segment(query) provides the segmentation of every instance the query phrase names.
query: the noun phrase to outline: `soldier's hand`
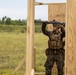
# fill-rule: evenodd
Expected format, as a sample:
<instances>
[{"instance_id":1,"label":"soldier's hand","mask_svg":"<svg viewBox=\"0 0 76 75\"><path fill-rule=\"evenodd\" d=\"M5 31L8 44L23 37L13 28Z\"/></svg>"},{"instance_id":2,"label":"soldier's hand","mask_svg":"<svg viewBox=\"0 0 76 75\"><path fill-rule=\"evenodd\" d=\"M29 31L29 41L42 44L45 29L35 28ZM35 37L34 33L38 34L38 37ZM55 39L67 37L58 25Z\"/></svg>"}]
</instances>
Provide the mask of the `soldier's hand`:
<instances>
[{"instance_id":1,"label":"soldier's hand","mask_svg":"<svg viewBox=\"0 0 76 75\"><path fill-rule=\"evenodd\" d=\"M45 24L47 25L48 22L46 21L42 23Z\"/></svg>"}]
</instances>

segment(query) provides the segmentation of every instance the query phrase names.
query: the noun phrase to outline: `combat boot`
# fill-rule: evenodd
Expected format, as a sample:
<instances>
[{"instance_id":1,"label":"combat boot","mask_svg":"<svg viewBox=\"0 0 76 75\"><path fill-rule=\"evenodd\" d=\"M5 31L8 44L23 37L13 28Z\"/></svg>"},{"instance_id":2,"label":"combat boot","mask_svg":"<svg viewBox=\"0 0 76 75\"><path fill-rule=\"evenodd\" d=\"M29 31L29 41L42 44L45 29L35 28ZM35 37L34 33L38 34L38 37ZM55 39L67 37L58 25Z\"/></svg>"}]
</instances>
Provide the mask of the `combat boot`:
<instances>
[{"instance_id":1,"label":"combat boot","mask_svg":"<svg viewBox=\"0 0 76 75\"><path fill-rule=\"evenodd\" d=\"M50 72L46 72L46 75L52 75L52 73Z\"/></svg>"},{"instance_id":2,"label":"combat boot","mask_svg":"<svg viewBox=\"0 0 76 75\"><path fill-rule=\"evenodd\" d=\"M46 75L52 75L52 71L51 70L47 70L46 73Z\"/></svg>"}]
</instances>

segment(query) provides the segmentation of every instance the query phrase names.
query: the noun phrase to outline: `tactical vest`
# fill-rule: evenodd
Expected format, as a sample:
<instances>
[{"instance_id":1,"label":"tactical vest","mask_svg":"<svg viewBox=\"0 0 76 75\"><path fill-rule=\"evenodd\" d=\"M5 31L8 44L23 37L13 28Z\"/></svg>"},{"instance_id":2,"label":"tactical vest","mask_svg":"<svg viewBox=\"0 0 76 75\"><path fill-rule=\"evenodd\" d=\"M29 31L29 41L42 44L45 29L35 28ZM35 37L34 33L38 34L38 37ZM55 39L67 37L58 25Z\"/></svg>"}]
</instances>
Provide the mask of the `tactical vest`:
<instances>
[{"instance_id":1,"label":"tactical vest","mask_svg":"<svg viewBox=\"0 0 76 75\"><path fill-rule=\"evenodd\" d=\"M61 39L61 32L57 33L59 34L54 34L53 31L49 37L49 39L48 44L49 48L54 49L59 49L63 48L63 41Z\"/></svg>"}]
</instances>

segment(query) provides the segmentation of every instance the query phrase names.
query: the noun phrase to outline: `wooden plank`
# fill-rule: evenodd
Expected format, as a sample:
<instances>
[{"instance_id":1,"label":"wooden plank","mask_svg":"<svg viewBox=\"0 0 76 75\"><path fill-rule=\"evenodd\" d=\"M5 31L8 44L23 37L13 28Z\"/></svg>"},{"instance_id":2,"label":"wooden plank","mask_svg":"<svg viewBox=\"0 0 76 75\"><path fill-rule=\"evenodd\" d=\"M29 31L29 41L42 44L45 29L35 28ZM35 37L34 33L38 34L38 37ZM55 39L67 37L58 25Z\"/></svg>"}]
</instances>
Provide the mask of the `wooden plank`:
<instances>
[{"instance_id":1,"label":"wooden plank","mask_svg":"<svg viewBox=\"0 0 76 75\"><path fill-rule=\"evenodd\" d=\"M66 8L66 4L64 3L62 4L52 4L48 5L48 17L49 15L48 20L51 21L49 20L54 20L54 19L58 21L62 21L65 22L66 10L65 12Z\"/></svg>"},{"instance_id":2,"label":"wooden plank","mask_svg":"<svg viewBox=\"0 0 76 75\"><path fill-rule=\"evenodd\" d=\"M31 70L31 75L34 75L34 69Z\"/></svg>"},{"instance_id":3,"label":"wooden plank","mask_svg":"<svg viewBox=\"0 0 76 75\"><path fill-rule=\"evenodd\" d=\"M20 61L20 62L18 66L15 68L14 73L16 73L22 66L25 62L26 56ZM34 46L33 55L33 68L35 68L36 54L35 49L35 48Z\"/></svg>"},{"instance_id":4,"label":"wooden plank","mask_svg":"<svg viewBox=\"0 0 76 75\"><path fill-rule=\"evenodd\" d=\"M48 21L57 20L57 21L66 22L66 3L58 3L60 4L56 3L54 4L49 4L48 7ZM53 27L50 23L48 26L48 30L51 31L53 30ZM54 65L53 70L53 72L57 71L57 68L55 67L57 67L55 63Z\"/></svg>"},{"instance_id":5,"label":"wooden plank","mask_svg":"<svg viewBox=\"0 0 76 75\"><path fill-rule=\"evenodd\" d=\"M50 5L51 4L55 5L60 4L65 4L63 3L47 3L35 2L35 5Z\"/></svg>"},{"instance_id":6,"label":"wooden plank","mask_svg":"<svg viewBox=\"0 0 76 75\"><path fill-rule=\"evenodd\" d=\"M31 71L33 67L33 59L32 55L33 57L34 44L34 4L35 0L28 0L28 10L27 23L27 43L26 47L27 45L26 50L26 71L24 75L31 75Z\"/></svg>"},{"instance_id":7,"label":"wooden plank","mask_svg":"<svg viewBox=\"0 0 76 75\"><path fill-rule=\"evenodd\" d=\"M50 21L55 20L63 22L65 22L66 14L66 3L58 3L60 4L56 3L54 4L49 4L48 7L48 20ZM52 25L48 25L48 30L53 30L53 29Z\"/></svg>"},{"instance_id":8,"label":"wooden plank","mask_svg":"<svg viewBox=\"0 0 76 75\"><path fill-rule=\"evenodd\" d=\"M33 69L35 69L36 65L36 47L34 45L33 56L33 61L32 59L33 63Z\"/></svg>"},{"instance_id":9,"label":"wooden plank","mask_svg":"<svg viewBox=\"0 0 76 75\"><path fill-rule=\"evenodd\" d=\"M67 35L66 33L67 39L66 37L67 41L67 45L66 50L67 48L66 55L66 75L76 75L76 56L75 58L76 54L76 0L67 0Z\"/></svg>"},{"instance_id":10,"label":"wooden plank","mask_svg":"<svg viewBox=\"0 0 76 75\"><path fill-rule=\"evenodd\" d=\"M44 75L46 73L44 72L35 72L35 75Z\"/></svg>"},{"instance_id":11,"label":"wooden plank","mask_svg":"<svg viewBox=\"0 0 76 75\"><path fill-rule=\"evenodd\" d=\"M21 68L25 61L26 57L24 57L19 64L14 71L15 74L20 68Z\"/></svg>"}]
</instances>

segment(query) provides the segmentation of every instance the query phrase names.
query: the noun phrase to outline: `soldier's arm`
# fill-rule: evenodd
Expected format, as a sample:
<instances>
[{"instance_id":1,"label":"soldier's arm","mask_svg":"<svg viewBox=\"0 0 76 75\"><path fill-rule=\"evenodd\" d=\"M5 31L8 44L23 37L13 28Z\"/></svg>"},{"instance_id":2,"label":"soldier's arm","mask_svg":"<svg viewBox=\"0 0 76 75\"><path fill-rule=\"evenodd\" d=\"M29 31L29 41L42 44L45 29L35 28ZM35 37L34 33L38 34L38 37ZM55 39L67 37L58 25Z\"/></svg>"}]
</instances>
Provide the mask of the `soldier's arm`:
<instances>
[{"instance_id":1,"label":"soldier's arm","mask_svg":"<svg viewBox=\"0 0 76 75\"><path fill-rule=\"evenodd\" d=\"M62 25L61 30L62 34L62 38L65 37L65 29Z\"/></svg>"},{"instance_id":2,"label":"soldier's arm","mask_svg":"<svg viewBox=\"0 0 76 75\"><path fill-rule=\"evenodd\" d=\"M65 28L63 27L61 27L61 33L62 31L61 38L62 42L63 40L63 44L65 47L65 38L64 40L65 36Z\"/></svg>"},{"instance_id":3,"label":"soldier's arm","mask_svg":"<svg viewBox=\"0 0 76 75\"><path fill-rule=\"evenodd\" d=\"M42 25L42 30L43 34L47 35L48 37L50 33L51 32L46 30L46 25L47 25L45 21Z\"/></svg>"}]
</instances>

